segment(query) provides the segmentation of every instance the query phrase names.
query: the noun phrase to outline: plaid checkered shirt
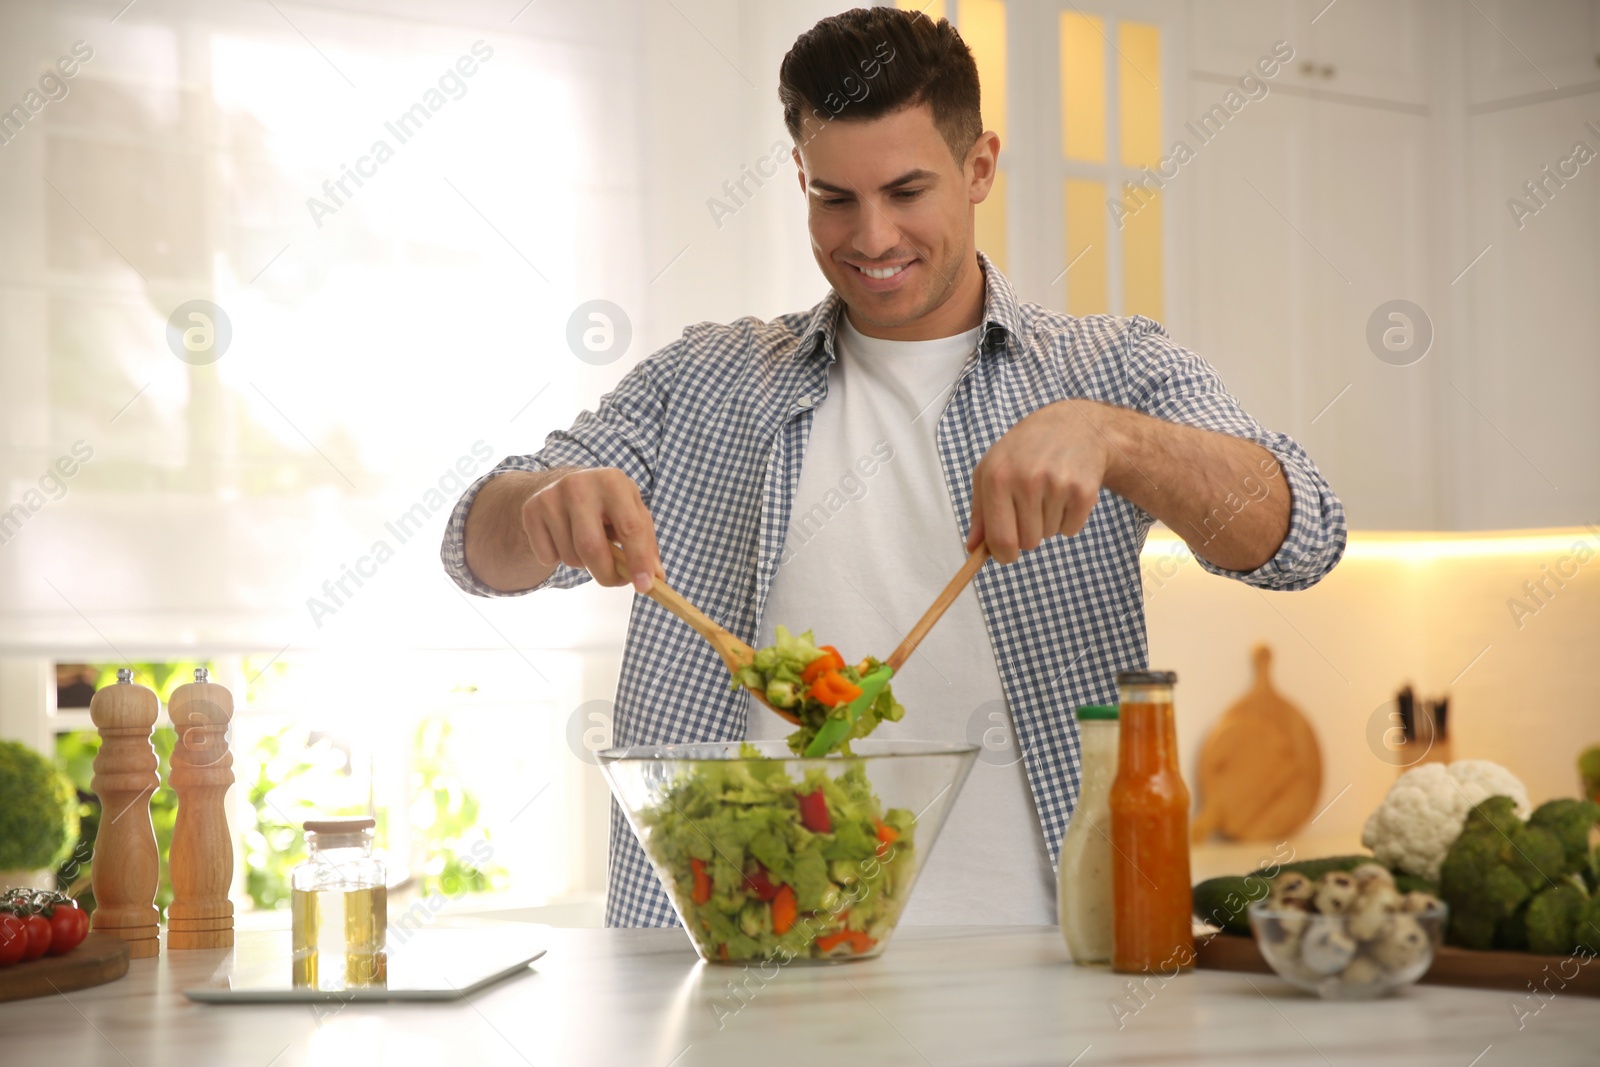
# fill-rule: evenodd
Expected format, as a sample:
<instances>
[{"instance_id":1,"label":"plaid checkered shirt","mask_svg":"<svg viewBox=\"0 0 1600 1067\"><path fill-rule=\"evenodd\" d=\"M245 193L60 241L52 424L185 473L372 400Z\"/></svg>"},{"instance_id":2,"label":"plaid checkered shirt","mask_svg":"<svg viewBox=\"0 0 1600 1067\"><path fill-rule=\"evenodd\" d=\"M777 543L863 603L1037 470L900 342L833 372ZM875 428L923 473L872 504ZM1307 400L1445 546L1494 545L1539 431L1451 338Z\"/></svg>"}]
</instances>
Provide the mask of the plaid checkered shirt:
<instances>
[{"instance_id":1,"label":"plaid checkered shirt","mask_svg":"<svg viewBox=\"0 0 1600 1067\"><path fill-rule=\"evenodd\" d=\"M533 455L509 457L466 490L450 517L441 548L445 569L462 589L481 596L504 596L478 580L464 562L466 513L482 483L501 471L615 467L633 479L652 514L664 564L677 590L740 638L753 643L781 556L815 407L824 400L841 299L833 292L811 310L773 319L697 325L631 370L613 391ZM1160 325L1144 317L1072 316L1018 300L1006 278L980 254L985 283L984 331L938 421L938 449L954 513L944 536L966 539L972 470L988 449L1025 415L1058 400L1085 398L1254 441L1273 454L1292 494L1288 533L1275 556L1250 573L1227 572L1200 558L1201 567L1263 589L1294 590L1312 586L1340 560L1347 539L1344 508L1303 448L1283 434L1266 431L1241 408L1206 361L1169 340ZM1079 744L1073 710L1081 704L1116 703L1115 672L1148 665L1139 555L1153 516L1103 488L1085 528L1074 537L1053 537L1009 566L986 566L974 580L1047 846L1054 859L1079 789ZM613 716L615 745L737 740L746 735L747 693L730 689L727 670L704 639L652 601L635 595ZM609 926L674 926L678 919L620 811L613 802L606 921ZM562 564L541 587L574 587L591 576Z\"/></svg>"}]
</instances>

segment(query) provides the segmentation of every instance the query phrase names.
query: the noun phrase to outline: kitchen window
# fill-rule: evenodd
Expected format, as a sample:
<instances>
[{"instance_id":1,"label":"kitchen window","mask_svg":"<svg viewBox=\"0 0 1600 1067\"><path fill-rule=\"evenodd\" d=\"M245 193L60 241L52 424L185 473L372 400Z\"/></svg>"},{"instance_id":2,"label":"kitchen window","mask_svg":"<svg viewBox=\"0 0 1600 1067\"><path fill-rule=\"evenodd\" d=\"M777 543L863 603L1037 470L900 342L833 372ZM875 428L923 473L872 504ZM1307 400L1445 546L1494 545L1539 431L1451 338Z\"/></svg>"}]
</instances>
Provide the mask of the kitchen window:
<instances>
[{"instance_id":1,"label":"kitchen window","mask_svg":"<svg viewBox=\"0 0 1600 1067\"><path fill-rule=\"evenodd\" d=\"M569 39L558 14L508 30L308 5L282 13L181 3L153 13L136 6L90 35L69 7L13 18L17 54L55 56L82 36L93 49L63 93L2 147L10 197L0 204L0 323L0 474L8 486L0 548L0 733L53 753L60 737L92 731L86 708L56 709L55 665L205 661L235 696L233 832L245 836L259 823L248 796L279 764L297 764L297 795L324 809L372 806L396 870L428 875L429 851L412 840L462 810L456 785L418 795L418 777L470 785L476 818L522 903L599 891L604 873L605 786L566 742L568 721L587 696L609 691L627 600L575 593L556 603L469 603L440 571L438 534L461 489L509 453L527 451L632 365L588 366L560 343L579 294L627 292L638 225L625 182L635 129L614 119L626 97L611 53ZM280 796L273 819L288 827L308 814ZM604 279L583 257L594 244L608 251ZM548 166L549 144L560 144L567 166Z\"/></svg>"},{"instance_id":2,"label":"kitchen window","mask_svg":"<svg viewBox=\"0 0 1600 1067\"><path fill-rule=\"evenodd\" d=\"M1030 298L1075 314L1142 314L1163 322L1167 308L1168 214L1159 184L1144 173L1158 168L1170 118L1171 48L1175 13L1165 5L1020 4L1014 0L897 0L897 6L951 19L973 52L983 89L983 119L1003 142L994 190L977 211L976 242ZM1022 169L1044 176L1021 186L1009 177Z\"/></svg>"}]
</instances>

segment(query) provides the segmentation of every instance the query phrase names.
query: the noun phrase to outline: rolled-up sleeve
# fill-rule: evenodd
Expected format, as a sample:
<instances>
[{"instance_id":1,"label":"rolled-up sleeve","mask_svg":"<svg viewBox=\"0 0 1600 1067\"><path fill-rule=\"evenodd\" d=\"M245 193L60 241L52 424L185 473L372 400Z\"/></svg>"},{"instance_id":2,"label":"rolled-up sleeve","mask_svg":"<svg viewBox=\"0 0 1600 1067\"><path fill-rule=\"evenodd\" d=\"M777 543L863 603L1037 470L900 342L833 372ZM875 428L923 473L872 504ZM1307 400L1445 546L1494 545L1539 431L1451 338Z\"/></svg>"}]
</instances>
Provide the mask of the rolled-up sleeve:
<instances>
[{"instance_id":1,"label":"rolled-up sleeve","mask_svg":"<svg viewBox=\"0 0 1600 1067\"><path fill-rule=\"evenodd\" d=\"M1269 488L1279 475L1290 492L1290 518L1286 536L1274 556L1252 571L1245 572L1225 570L1196 555L1203 569L1260 588L1287 591L1309 588L1330 572L1342 557L1348 537L1344 507L1304 448L1287 435L1263 428L1227 392L1218 374L1203 358L1172 342L1153 321L1135 316L1130 333L1129 364L1138 379L1143 398L1139 410L1156 417L1253 441L1267 450L1276 462L1262 472L1261 479ZM1249 496L1242 490L1239 496L1248 504Z\"/></svg>"},{"instance_id":2,"label":"rolled-up sleeve","mask_svg":"<svg viewBox=\"0 0 1600 1067\"><path fill-rule=\"evenodd\" d=\"M443 535L441 557L445 571L465 592L486 597L521 595L548 587L571 588L591 579L587 570L562 564L543 583L528 590L503 593L478 580L466 563L465 538L467 517L478 491L492 478L507 471L543 471L561 467L618 468L635 482L647 507L650 503L671 378L682 350L681 340L640 362L593 410L584 410L569 429L550 433L541 449L532 455L510 456L467 488L453 509Z\"/></svg>"}]
</instances>

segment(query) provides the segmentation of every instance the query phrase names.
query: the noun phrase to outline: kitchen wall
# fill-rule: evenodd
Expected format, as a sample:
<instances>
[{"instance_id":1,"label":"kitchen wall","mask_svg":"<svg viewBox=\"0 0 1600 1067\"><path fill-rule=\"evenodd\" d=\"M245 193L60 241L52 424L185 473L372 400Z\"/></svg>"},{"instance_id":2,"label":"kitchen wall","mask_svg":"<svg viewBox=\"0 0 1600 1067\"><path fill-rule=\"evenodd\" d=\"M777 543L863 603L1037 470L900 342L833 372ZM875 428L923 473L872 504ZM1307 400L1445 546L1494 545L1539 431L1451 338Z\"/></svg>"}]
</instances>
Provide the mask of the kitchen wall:
<instances>
[{"instance_id":1,"label":"kitchen wall","mask_svg":"<svg viewBox=\"0 0 1600 1067\"><path fill-rule=\"evenodd\" d=\"M1381 744L1396 690L1410 682L1422 697L1450 693L1449 725L1454 758L1495 759L1523 779L1534 802L1577 792L1576 757L1583 748L1600 742L1600 677L1592 660L1600 644L1600 526L1489 537L1354 534L1345 560L1313 590L1289 594L1263 593L1204 573L1179 543L1153 539L1145 557L1151 664L1178 671L1179 740L1191 786L1200 745L1220 715L1250 687L1250 647L1264 640L1274 652L1273 681L1279 692L1308 716L1321 744L1324 774L1320 808L1334 802L1304 836L1353 845L1364 820L1396 777L1400 758Z\"/></svg>"}]
</instances>

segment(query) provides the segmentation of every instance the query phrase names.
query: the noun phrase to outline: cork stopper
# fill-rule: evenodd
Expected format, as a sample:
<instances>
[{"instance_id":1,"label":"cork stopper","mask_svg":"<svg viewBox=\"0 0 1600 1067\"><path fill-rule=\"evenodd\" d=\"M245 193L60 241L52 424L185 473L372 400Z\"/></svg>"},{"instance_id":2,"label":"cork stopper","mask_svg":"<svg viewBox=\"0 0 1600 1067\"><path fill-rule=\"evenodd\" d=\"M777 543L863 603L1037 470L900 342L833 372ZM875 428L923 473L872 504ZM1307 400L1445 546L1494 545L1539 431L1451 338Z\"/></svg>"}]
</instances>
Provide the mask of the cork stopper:
<instances>
[{"instance_id":1,"label":"cork stopper","mask_svg":"<svg viewBox=\"0 0 1600 1067\"><path fill-rule=\"evenodd\" d=\"M119 669L117 685L102 688L93 695L90 706L91 719L98 729L142 729L147 731L153 727L159 715L160 702L155 693L149 688L133 683L131 669Z\"/></svg>"}]
</instances>

